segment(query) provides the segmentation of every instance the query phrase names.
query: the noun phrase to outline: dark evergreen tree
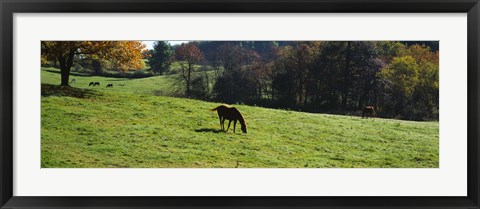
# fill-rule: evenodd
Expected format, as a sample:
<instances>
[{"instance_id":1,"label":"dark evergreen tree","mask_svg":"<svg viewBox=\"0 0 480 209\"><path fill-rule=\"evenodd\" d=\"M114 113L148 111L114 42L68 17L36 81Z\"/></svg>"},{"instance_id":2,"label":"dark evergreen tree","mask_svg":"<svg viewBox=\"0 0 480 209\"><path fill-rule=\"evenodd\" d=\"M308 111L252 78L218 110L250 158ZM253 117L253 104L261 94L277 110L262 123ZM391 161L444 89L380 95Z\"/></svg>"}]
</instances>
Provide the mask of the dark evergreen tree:
<instances>
[{"instance_id":1,"label":"dark evergreen tree","mask_svg":"<svg viewBox=\"0 0 480 209\"><path fill-rule=\"evenodd\" d=\"M150 65L150 69L156 74L162 75L167 73L172 62L172 59L174 52L170 44L164 41L156 41L153 46L154 48L151 54L148 58L148 64Z\"/></svg>"}]
</instances>

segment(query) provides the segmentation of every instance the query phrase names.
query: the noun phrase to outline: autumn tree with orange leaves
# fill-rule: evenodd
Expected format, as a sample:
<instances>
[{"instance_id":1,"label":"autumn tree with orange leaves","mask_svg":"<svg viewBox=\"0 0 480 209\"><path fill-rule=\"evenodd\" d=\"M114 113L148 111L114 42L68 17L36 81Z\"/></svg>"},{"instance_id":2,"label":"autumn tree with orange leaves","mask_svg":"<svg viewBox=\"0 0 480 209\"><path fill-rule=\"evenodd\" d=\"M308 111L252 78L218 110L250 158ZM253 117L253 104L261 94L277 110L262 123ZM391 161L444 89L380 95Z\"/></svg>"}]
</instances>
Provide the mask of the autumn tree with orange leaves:
<instances>
[{"instance_id":1,"label":"autumn tree with orange leaves","mask_svg":"<svg viewBox=\"0 0 480 209\"><path fill-rule=\"evenodd\" d=\"M69 79L71 67L73 66L75 59L81 56L89 56L99 60L108 60L114 69L125 71L131 69L139 69L143 67L142 56L142 52L144 51L145 45L138 41L41 41L41 52L42 60L53 60L58 61L61 72L61 86L69 86Z\"/></svg>"}]
</instances>

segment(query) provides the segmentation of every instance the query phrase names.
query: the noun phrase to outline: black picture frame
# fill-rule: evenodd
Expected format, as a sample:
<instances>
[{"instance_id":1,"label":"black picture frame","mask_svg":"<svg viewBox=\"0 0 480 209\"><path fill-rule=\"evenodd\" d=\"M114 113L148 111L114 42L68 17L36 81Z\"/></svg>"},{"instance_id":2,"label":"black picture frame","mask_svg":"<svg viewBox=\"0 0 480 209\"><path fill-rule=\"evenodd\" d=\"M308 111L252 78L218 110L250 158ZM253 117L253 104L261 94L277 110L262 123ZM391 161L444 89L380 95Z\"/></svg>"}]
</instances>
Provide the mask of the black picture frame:
<instances>
[{"instance_id":1,"label":"black picture frame","mask_svg":"<svg viewBox=\"0 0 480 209\"><path fill-rule=\"evenodd\" d=\"M232 0L228 1L216 0L104 0L0 0L1 18L1 50L0 113L1 122L0 131L1 138L0 149L0 202L1 208L146 208L479 208L479 145L478 141L479 131L478 121L479 117L479 63L480 57L479 32L480 6L478 0L334 0ZM449 13L468 13L468 154L468 195L464 197L338 197L29 197L13 196L13 111L15 107L13 103L13 13L156 13L200 13L204 12L221 13L256 13L260 12L273 13L285 12L290 13Z\"/></svg>"}]
</instances>

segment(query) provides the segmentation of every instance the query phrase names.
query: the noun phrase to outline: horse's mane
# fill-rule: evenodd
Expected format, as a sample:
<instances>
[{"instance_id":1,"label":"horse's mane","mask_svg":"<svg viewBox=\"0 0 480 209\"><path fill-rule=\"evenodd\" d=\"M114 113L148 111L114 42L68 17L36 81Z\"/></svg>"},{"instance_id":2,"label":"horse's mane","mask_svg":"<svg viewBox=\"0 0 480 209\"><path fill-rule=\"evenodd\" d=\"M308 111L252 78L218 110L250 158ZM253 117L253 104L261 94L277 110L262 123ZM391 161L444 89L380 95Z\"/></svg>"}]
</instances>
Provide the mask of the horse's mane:
<instances>
[{"instance_id":1,"label":"horse's mane","mask_svg":"<svg viewBox=\"0 0 480 209\"><path fill-rule=\"evenodd\" d=\"M243 116L240 112L239 110L238 112L238 109L234 107L229 107L236 110L235 111L239 114L239 122L246 127L246 121Z\"/></svg>"}]
</instances>

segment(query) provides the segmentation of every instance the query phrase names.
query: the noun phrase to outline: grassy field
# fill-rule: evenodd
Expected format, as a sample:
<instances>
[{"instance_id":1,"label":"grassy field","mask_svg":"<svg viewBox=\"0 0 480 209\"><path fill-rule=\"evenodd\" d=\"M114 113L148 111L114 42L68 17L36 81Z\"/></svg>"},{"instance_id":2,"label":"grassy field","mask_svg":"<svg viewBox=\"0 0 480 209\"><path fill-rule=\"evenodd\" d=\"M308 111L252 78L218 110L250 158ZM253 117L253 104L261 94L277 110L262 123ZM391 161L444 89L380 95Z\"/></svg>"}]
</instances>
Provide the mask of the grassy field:
<instances>
[{"instance_id":1,"label":"grassy field","mask_svg":"<svg viewBox=\"0 0 480 209\"><path fill-rule=\"evenodd\" d=\"M42 123L41 164L43 168L102 168L106 167L125 168L201 167L206 168L333 168L438 168L439 142L438 138L439 130L438 122L417 122L382 119L361 119L360 117L305 113L240 105L236 105L247 120L248 134L243 134L237 126L237 133L220 131L217 113L208 110L219 104L187 99L155 96L155 92L167 90L174 80L171 76L158 76L140 79L124 79L86 76L71 76L77 80L71 89L63 89L58 87L60 76L54 68L42 68ZM102 83L101 87L87 87L90 81L97 81ZM106 83L114 83L114 88L105 88Z\"/></svg>"},{"instance_id":2,"label":"grassy field","mask_svg":"<svg viewBox=\"0 0 480 209\"><path fill-rule=\"evenodd\" d=\"M72 87L79 88L89 89L102 92L126 92L138 95L168 95L176 91L174 87L179 86L175 83L179 81L176 75L158 76L138 79L120 78L96 76L89 76L73 73L75 74L70 75L70 80L75 79L76 81L70 84ZM48 67L50 68L42 68L42 84L60 85L60 73L59 69ZM91 82L100 82L100 86L93 87L88 85ZM114 88L105 88L107 84L113 84Z\"/></svg>"}]
</instances>

